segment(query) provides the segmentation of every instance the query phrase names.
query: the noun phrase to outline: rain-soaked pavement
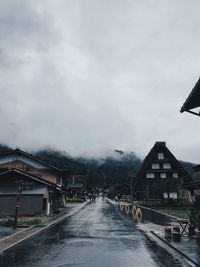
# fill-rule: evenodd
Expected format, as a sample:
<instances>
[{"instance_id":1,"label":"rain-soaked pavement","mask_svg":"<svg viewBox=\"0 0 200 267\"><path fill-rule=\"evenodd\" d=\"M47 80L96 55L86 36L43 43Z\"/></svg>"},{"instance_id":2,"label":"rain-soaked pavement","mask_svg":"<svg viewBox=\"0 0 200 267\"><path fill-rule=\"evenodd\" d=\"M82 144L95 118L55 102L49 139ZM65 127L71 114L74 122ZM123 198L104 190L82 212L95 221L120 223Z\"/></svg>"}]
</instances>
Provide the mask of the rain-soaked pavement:
<instances>
[{"instance_id":1,"label":"rain-soaked pavement","mask_svg":"<svg viewBox=\"0 0 200 267\"><path fill-rule=\"evenodd\" d=\"M7 252L0 255L0 267L91 267L135 267L168 266L172 267L183 266L167 252L157 245L148 240L144 234L139 230L131 219L117 211L115 207L107 200L102 200L98 198L95 203L88 203L82 210L58 225L42 234L11 249Z\"/></svg>"}]
</instances>

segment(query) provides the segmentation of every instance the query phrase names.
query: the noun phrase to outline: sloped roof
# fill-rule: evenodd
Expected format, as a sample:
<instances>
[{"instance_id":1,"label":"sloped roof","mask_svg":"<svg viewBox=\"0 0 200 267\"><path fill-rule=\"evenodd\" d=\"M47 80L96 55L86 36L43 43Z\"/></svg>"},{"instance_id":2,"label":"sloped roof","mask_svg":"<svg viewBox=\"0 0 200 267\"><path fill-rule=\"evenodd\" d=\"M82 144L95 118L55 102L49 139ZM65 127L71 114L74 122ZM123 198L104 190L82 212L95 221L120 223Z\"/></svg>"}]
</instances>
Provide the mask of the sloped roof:
<instances>
[{"instance_id":1,"label":"sloped roof","mask_svg":"<svg viewBox=\"0 0 200 267\"><path fill-rule=\"evenodd\" d=\"M183 178L184 182L189 182L191 181L191 177L175 157L166 146L166 143L164 142L156 142L144 160L141 168L136 176L136 178L133 182L133 186L135 187L139 181L141 177L142 177L147 174L146 173L148 167L152 160L156 154L156 153L163 152L169 157L171 163L172 161L180 173L182 178Z\"/></svg>"},{"instance_id":2,"label":"sloped roof","mask_svg":"<svg viewBox=\"0 0 200 267\"><path fill-rule=\"evenodd\" d=\"M119 194L126 194L128 191L129 195L131 193L130 190L130 185L125 183L124 183L120 185L113 186L113 192Z\"/></svg>"},{"instance_id":3,"label":"sloped roof","mask_svg":"<svg viewBox=\"0 0 200 267\"><path fill-rule=\"evenodd\" d=\"M48 167L57 171L62 172L62 170L46 162L39 159L31 154L29 154L25 152L20 149L16 149L14 150L13 150L9 152L1 154L0 155L0 159L7 156L12 155L16 155L16 159L17 157L17 155L22 155L26 157L36 161Z\"/></svg>"},{"instance_id":4,"label":"sloped roof","mask_svg":"<svg viewBox=\"0 0 200 267\"><path fill-rule=\"evenodd\" d=\"M79 189L83 188L83 184L81 183L77 183L73 184L67 184L66 188L69 189Z\"/></svg>"},{"instance_id":5,"label":"sloped roof","mask_svg":"<svg viewBox=\"0 0 200 267\"><path fill-rule=\"evenodd\" d=\"M34 188L32 189L23 189L21 193L21 195L44 195L46 193L47 187L44 185L34 185ZM1 184L0 189L0 195L15 195L19 192L18 191L17 185L13 184Z\"/></svg>"},{"instance_id":6,"label":"sloped roof","mask_svg":"<svg viewBox=\"0 0 200 267\"><path fill-rule=\"evenodd\" d=\"M200 180L195 180L197 181L193 181L188 183L183 184L182 187L185 188L190 189L191 188L195 189L196 188L200 188Z\"/></svg>"},{"instance_id":7,"label":"sloped roof","mask_svg":"<svg viewBox=\"0 0 200 267\"><path fill-rule=\"evenodd\" d=\"M6 175L8 175L17 174L21 176L19 177L26 177L39 182L46 185L53 187L56 187L56 184L49 182L35 175L30 174L20 170L15 169L11 169L9 170L8 170L0 174L0 177L2 177Z\"/></svg>"},{"instance_id":8,"label":"sloped roof","mask_svg":"<svg viewBox=\"0 0 200 267\"><path fill-rule=\"evenodd\" d=\"M114 185L113 187L114 191L116 189L126 189L130 187L130 185L126 183L124 183L122 184Z\"/></svg>"},{"instance_id":9,"label":"sloped roof","mask_svg":"<svg viewBox=\"0 0 200 267\"><path fill-rule=\"evenodd\" d=\"M200 116L200 112L196 113L198 112L190 111L195 108L200 107L200 77L199 79L191 92L185 102L181 108L180 112L182 113L186 111L187 112Z\"/></svg>"},{"instance_id":10,"label":"sloped roof","mask_svg":"<svg viewBox=\"0 0 200 267\"><path fill-rule=\"evenodd\" d=\"M200 171L200 164L199 164L195 166L194 165L193 169L195 172Z\"/></svg>"}]
</instances>

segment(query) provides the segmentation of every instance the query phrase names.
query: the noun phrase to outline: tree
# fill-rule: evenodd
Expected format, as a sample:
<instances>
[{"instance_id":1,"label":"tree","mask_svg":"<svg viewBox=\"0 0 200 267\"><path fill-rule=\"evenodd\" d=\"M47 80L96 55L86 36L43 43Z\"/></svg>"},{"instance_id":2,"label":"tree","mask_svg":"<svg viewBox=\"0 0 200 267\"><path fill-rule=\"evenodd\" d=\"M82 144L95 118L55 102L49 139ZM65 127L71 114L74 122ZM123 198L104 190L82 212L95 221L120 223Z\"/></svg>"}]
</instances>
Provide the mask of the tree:
<instances>
[{"instance_id":1,"label":"tree","mask_svg":"<svg viewBox=\"0 0 200 267\"><path fill-rule=\"evenodd\" d=\"M195 194L194 197L192 208L191 208L189 216L190 225L194 227L194 228L198 228L200 231L200 194Z\"/></svg>"}]
</instances>

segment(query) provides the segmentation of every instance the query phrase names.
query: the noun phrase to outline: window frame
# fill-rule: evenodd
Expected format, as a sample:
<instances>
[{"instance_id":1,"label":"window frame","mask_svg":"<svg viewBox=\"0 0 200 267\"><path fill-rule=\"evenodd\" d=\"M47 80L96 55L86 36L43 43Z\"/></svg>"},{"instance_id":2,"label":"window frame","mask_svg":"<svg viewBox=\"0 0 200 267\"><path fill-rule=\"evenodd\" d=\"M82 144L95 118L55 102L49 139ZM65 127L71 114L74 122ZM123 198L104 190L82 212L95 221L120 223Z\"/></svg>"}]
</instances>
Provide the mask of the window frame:
<instances>
[{"instance_id":1,"label":"window frame","mask_svg":"<svg viewBox=\"0 0 200 267\"><path fill-rule=\"evenodd\" d=\"M175 179L179 178L178 172L173 172L172 174L172 178L176 178Z\"/></svg>"},{"instance_id":2,"label":"window frame","mask_svg":"<svg viewBox=\"0 0 200 267\"><path fill-rule=\"evenodd\" d=\"M158 156L158 160L164 160L164 153L162 152L160 152L156 155Z\"/></svg>"},{"instance_id":3,"label":"window frame","mask_svg":"<svg viewBox=\"0 0 200 267\"><path fill-rule=\"evenodd\" d=\"M172 166L170 162L168 163L163 163L163 169L167 170L172 169ZM170 167L166 167L166 165L168 166Z\"/></svg>"},{"instance_id":4,"label":"window frame","mask_svg":"<svg viewBox=\"0 0 200 267\"><path fill-rule=\"evenodd\" d=\"M151 172L147 172L146 174L146 178L149 179L155 179L155 173ZM151 176L152 174L152 177L150 177ZM149 174L149 177L148 176Z\"/></svg>"},{"instance_id":5,"label":"window frame","mask_svg":"<svg viewBox=\"0 0 200 267\"><path fill-rule=\"evenodd\" d=\"M160 168L160 164L158 163L152 163L151 166L152 169L155 170L159 170ZM155 167L156 166L158 167Z\"/></svg>"},{"instance_id":6,"label":"window frame","mask_svg":"<svg viewBox=\"0 0 200 267\"><path fill-rule=\"evenodd\" d=\"M167 174L165 172L161 172L163 173L160 173L160 178L162 179L166 179L167 178ZM166 177L161 177L164 175Z\"/></svg>"}]
</instances>

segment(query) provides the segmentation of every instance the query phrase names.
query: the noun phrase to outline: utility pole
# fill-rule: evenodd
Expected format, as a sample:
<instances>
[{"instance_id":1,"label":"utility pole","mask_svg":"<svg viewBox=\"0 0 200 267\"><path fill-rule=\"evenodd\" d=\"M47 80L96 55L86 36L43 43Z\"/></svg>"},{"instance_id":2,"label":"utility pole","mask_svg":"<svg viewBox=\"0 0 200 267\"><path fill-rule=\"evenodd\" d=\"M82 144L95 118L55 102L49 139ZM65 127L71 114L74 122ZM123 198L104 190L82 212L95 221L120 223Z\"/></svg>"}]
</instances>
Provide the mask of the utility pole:
<instances>
[{"instance_id":1,"label":"utility pole","mask_svg":"<svg viewBox=\"0 0 200 267\"><path fill-rule=\"evenodd\" d=\"M13 225L13 229L16 229L17 227L17 222L19 213L20 205L21 198L21 194L23 187L23 180L19 180L21 181L18 181L18 191L16 199L15 213Z\"/></svg>"},{"instance_id":2,"label":"utility pole","mask_svg":"<svg viewBox=\"0 0 200 267\"><path fill-rule=\"evenodd\" d=\"M135 178L134 175L133 171L128 171L128 178L130 185L130 199L132 205L133 203L133 182Z\"/></svg>"},{"instance_id":3,"label":"utility pole","mask_svg":"<svg viewBox=\"0 0 200 267\"><path fill-rule=\"evenodd\" d=\"M131 204L133 204L133 179L134 178L130 177L130 189L131 193L130 191L131 197Z\"/></svg>"}]
</instances>

